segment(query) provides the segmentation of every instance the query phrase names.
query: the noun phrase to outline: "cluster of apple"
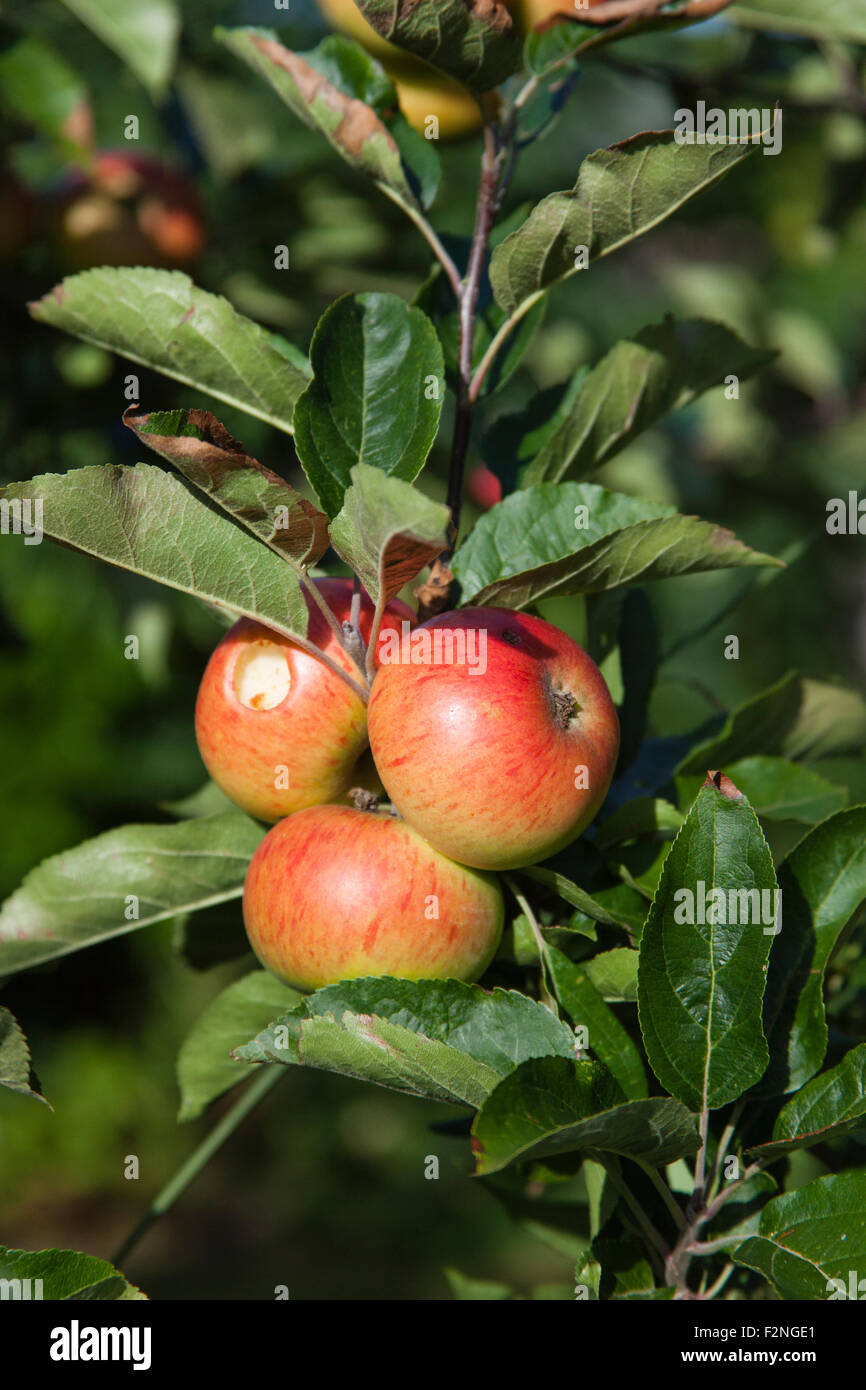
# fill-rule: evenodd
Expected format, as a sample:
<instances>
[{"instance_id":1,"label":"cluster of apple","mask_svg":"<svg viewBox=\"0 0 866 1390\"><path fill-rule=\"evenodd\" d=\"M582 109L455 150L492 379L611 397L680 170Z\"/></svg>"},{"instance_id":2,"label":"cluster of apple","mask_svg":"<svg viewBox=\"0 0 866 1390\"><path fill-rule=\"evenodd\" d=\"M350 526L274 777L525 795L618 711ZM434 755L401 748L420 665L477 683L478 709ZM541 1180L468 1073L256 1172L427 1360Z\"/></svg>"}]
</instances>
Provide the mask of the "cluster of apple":
<instances>
[{"instance_id":1,"label":"cluster of apple","mask_svg":"<svg viewBox=\"0 0 866 1390\"><path fill-rule=\"evenodd\" d=\"M250 862L244 890L244 919L251 946L262 964L292 986L306 990L365 975L476 980L497 952L505 905L497 873L535 863L567 845L593 818L607 792L618 753L619 721L603 678L589 656L565 633L535 616L499 608L465 608L416 624L415 614L398 599L387 605L376 640L375 672L366 705L355 683L361 674L340 636L352 612L352 581L332 578L313 581L334 622L308 597L308 640L330 660L330 665L277 632L243 619L220 641L205 670L196 705L196 739L209 774L230 799L256 818L274 823ZM365 646L372 640L374 606L363 593L358 627Z\"/></svg>"}]
</instances>

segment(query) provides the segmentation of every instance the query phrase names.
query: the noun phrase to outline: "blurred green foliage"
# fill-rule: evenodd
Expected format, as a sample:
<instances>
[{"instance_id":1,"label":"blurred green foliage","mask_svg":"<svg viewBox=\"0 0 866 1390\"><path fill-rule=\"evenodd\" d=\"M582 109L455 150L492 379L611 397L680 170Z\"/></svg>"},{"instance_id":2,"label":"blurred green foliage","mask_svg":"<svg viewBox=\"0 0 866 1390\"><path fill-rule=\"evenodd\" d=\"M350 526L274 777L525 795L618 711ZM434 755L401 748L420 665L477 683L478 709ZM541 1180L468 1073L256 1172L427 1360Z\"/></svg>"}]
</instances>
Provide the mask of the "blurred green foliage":
<instances>
[{"instance_id":1,"label":"blurred green foliage","mask_svg":"<svg viewBox=\"0 0 866 1390\"><path fill-rule=\"evenodd\" d=\"M641 129L670 126L681 105L785 105L783 154L758 157L621 258L563 286L518 373L485 407L484 426L666 312L719 319L780 356L733 404L717 391L649 433L602 470L596 480L713 518L759 549L793 557L785 574L761 586L694 642L678 642L746 588L737 571L657 584L650 595L666 651L650 706L650 735L684 733L794 669L861 683L866 675L866 574L863 538L826 536L826 502L864 485L866 444L866 128L862 55L855 48L737 30L721 18L689 32L631 41L587 62L565 115L518 167L506 213L556 188L571 187L583 155ZM154 1296L270 1298L279 1282L300 1298L447 1297L444 1265L522 1288L568 1279L568 1260L517 1228L466 1173L466 1144L428 1130L435 1109L325 1075L295 1073L283 1083L130 1262L128 1274ZM125 117L139 116L137 150L170 165L202 203L203 250L184 265L196 280L305 349L320 313L340 293L380 288L412 298L429 271L427 249L392 205L366 186L209 37L213 23L275 23L271 3L206 0L185 4L176 77L163 97L154 96L66 9L47 0L14 0L4 6L0 58L24 35L51 47L86 93L98 148L121 149ZM221 629L212 615L188 601L64 551L0 537L0 707L5 734L0 776L3 894L42 858L122 821L160 819L159 803L193 792L203 779L191 725L197 680ZM24 1024L53 1111L0 1092L0 1220L6 1245L66 1245L106 1256L213 1119L179 1130L173 1061L188 1026L236 968L198 975L176 953L166 926L18 978L2 996ZM128 366L32 323L24 307L87 256L69 235L68 205L84 178L75 144L22 112L20 93L1 91L0 298L9 346L2 365L2 482L94 463L136 461L136 441L120 424ZM471 139L442 148L444 183L434 220L461 237L471 228L478 153ZM219 413L250 452L304 488L289 440L227 408ZM185 387L140 372L144 409L202 405ZM311 0L280 16L289 45L311 45L324 29ZM855 953L851 978L831 977L833 1001L862 1021L866 976ZM445 489L446 428L421 484L441 498ZM740 661L721 660L722 638L740 636ZM126 1154L141 1158L139 1183L122 1177ZM440 1181L424 1181L424 1158L440 1155ZM124 636L139 634L141 660L125 660ZM274 270L276 245L290 246L291 271ZM578 602L555 620L581 629Z\"/></svg>"}]
</instances>

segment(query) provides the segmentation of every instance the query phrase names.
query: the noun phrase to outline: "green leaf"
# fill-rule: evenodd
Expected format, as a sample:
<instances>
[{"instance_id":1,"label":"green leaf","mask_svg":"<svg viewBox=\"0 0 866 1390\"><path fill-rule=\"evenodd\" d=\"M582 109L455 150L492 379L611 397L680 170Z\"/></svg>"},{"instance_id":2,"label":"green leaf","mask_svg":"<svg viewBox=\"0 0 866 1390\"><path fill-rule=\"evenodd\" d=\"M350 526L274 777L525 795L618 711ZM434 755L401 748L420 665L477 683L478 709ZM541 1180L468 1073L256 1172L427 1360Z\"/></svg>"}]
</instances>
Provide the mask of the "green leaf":
<instances>
[{"instance_id":1,"label":"green leaf","mask_svg":"<svg viewBox=\"0 0 866 1390\"><path fill-rule=\"evenodd\" d=\"M384 474L377 468L358 463L351 470L351 484L344 496L342 509L332 523L330 534L334 549L359 577L374 603L391 600L446 548L450 513L446 506L433 502L410 484Z\"/></svg>"},{"instance_id":2,"label":"green leaf","mask_svg":"<svg viewBox=\"0 0 866 1390\"><path fill-rule=\"evenodd\" d=\"M499 1079L527 1058L553 1054L564 1057L573 1055L572 1031L541 1004L521 994L495 989L492 993L454 981L408 981L376 977L327 987L317 991L233 1054L240 1060L312 1066L353 1076L408 1093L477 1107Z\"/></svg>"},{"instance_id":3,"label":"green leaf","mask_svg":"<svg viewBox=\"0 0 866 1390\"><path fill-rule=\"evenodd\" d=\"M629 929L628 923L610 911L594 897L557 871L540 866L529 866L514 871L519 874L545 886L571 906L577 909L592 921L611 927Z\"/></svg>"},{"instance_id":4,"label":"green leaf","mask_svg":"<svg viewBox=\"0 0 866 1390\"><path fill-rule=\"evenodd\" d=\"M497 0L438 0L434 3L419 4L417 0L357 0L358 9L381 37L418 57L477 91L485 91L501 83L520 66L521 45L518 33L505 5Z\"/></svg>"},{"instance_id":5,"label":"green leaf","mask_svg":"<svg viewBox=\"0 0 866 1390\"><path fill-rule=\"evenodd\" d=\"M791 820L811 825L844 808L848 799L844 788L837 787L810 769L776 757L753 756L741 759L725 767L726 773L749 800L760 817L776 820Z\"/></svg>"},{"instance_id":6,"label":"green leaf","mask_svg":"<svg viewBox=\"0 0 866 1390\"><path fill-rule=\"evenodd\" d=\"M818 39L831 39L848 40L866 44L866 18L860 0L836 0L830 5L816 6L812 0L743 0L725 15L749 27L769 30L776 33L788 33Z\"/></svg>"},{"instance_id":7,"label":"green leaf","mask_svg":"<svg viewBox=\"0 0 866 1390\"><path fill-rule=\"evenodd\" d=\"M139 464L132 468L111 465L79 468L65 475L45 475L1 489L3 498L36 501L44 506L44 534L67 546L179 590L229 612L253 618L297 640L305 640L308 614L298 580L276 554L209 506L176 477L155 466Z\"/></svg>"},{"instance_id":8,"label":"green leaf","mask_svg":"<svg viewBox=\"0 0 866 1390\"><path fill-rule=\"evenodd\" d=\"M316 329L311 349L314 378L296 405L296 449L311 484L329 515L334 517L341 508L353 466L362 463L410 483L422 469L437 432L442 405L444 370L441 348L433 326L423 313L394 295L374 292L343 296L325 312Z\"/></svg>"},{"instance_id":9,"label":"green leaf","mask_svg":"<svg viewBox=\"0 0 866 1390\"><path fill-rule=\"evenodd\" d=\"M255 970L229 986L204 1010L185 1040L178 1055L177 1071L181 1096L180 1121L192 1120L201 1115L212 1101L241 1081L249 1079L250 1071L230 1056L231 1051L278 1016L298 1004L301 996L264 970Z\"/></svg>"},{"instance_id":10,"label":"green leaf","mask_svg":"<svg viewBox=\"0 0 866 1390\"><path fill-rule=\"evenodd\" d=\"M20 1298L41 1299L48 1301L78 1300L99 1301L146 1301L146 1295L128 1281L109 1263L101 1259L74 1251L51 1249L34 1252L18 1250L0 1246L0 1280L32 1281L19 1288ZM41 1287L33 1284L34 1280L41 1280ZM15 1292L7 1296L15 1299Z\"/></svg>"},{"instance_id":11,"label":"green leaf","mask_svg":"<svg viewBox=\"0 0 866 1390\"><path fill-rule=\"evenodd\" d=\"M849 1296L849 1273L855 1271L855 1297L861 1297L856 1286L866 1264L866 1222L862 1219L866 1200L866 1169L857 1169L821 1177L792 1192L772 1198L763 1209L758 1235L741 1244L732 1254L733 1261L758 1271L772 1283L783 1299L824 1300Z\"/></svg>"},{"instance_id":12,"label":"green leaf","mask_svg":"<svg viewBox=\"0 0 866 1390\"><path fill-rule=\"evenodd\" d=\"M159 808L178 819L188 819L214 815L233 809L231 801L213 781L208 780L200 789L188 796L175 801L159 802Z\"/></svg>"},{"instance_id":13,"label":"green leaf","mask_svg":"<svg viewBox=\"0 0 866 1390\"><path fill-rule=\"evenodd\" d=\"M31 872L0 910L0 977L183 913L240 897L249 861L265 830L241 812L236 812L169 825L131 825L110 831L47 860Z\"/></svg>"},{"instance_id":14,"label":"green leaf","mask_svg":"<svg viewBox=\"0 0 866 1390\"><path fill-rule=\"evenodd\" d=\"M753 809L731 788L728 796L711 784L702 788L669 852L641 938L638 977L639 1020L650 1065L663 1086L692 1110L716 1109L736 1099L762 1076L768 1064L767 1044L761 1024L761 1010L776 907L776 882L772 859Z\"/></svg>"},{"instance_id":15,"label":"green leaf","mask_svg":"<svg viewBox=\"0 0 866 1390\"><path fill-rule=\"evenodd\" d=\"M613 492L589 483L547 483L511 494L480 519L454 556L452 567L461 585L463 603L523 608L545 597L601 592L647 580L732 567L779 565L777 560L747 547L728 530L697 518L679 515L670 506Z\"/></svg>"},{"instance_id":16,"label":"green leaf","mask_svg":"<svg viewBox=\"0 0 866 1390\"><path fill-rule=\"evenodd\" d=\"M556 997L576 1027L585 1027L587 1031L587 1048L608 1068L628 1099L641 1099L648 1095L647 1079L640 1053L624 1027L609 1007L583 967L573 962L566 955L548 945L544 953Z\"/></svg>"},{"instance_id":17,"label":"green leaf","mask_svg":"<svg viewBox=\"0 0 866 1390\"><path fill-rule=\"evenodd\" d=\"M637 798L628 802L598 825L594 845L603 855L613 846L622 842L649 835L655 839L669 839L682 826L684 817L673 805L661 798Z\"/></svg>"},{"instance_id":18,"label":"green leaf","mask_svg":"<svg viewBox=\"0 0 866 1390\"><path fill-rule=\"evenodd\" d=\"M182 272L141 267L125 268L101 267L70 276L28 307L34 318L111 351L235 407L291 434L294 404L308 383L309 375L284 355L268 332L235 311L225 298L201 290Z\"/></svg>"},{"instance_id":19,"label":"green leaf","mask_svg":"<svg viewBox=\"0 0 866 1390\"><path fill-rule=\"evenodd\" d=\"M329 547L328 518L275 473L248 455L211 412L197 409L146 413L133 406L124 413L123 420L136 436L175 467L218 506L282 556L297 564L314 565Z\"/></svg>"},{"instance_id":20,"label":"green leaf","mask_svg":"<svg viewBox=\"0 0 866 1390\"><path fill-rule=\"evenodd\" d=\"M0 1005L0 1085L24 1095L30 1095L48 1104L41 1092L40 1084L32 1065L29 1047L23 1031L12 1013Z\"/></svg>"},{"instance_id":21,"label":"green leaf","mask_svg":"<svg viewBox=\"0 0 866 1390\"><path fill-rule=\"evenodd\" d=\"M805 1149L866 1125L866 1044L862 1044L848 1052L838 1065L816 1077L798 1091L779 1113L774 1127L772 1141L753 1147L749 1152L750 1158L761 1158L772 1155L779 1156L796 1149Z\"/></svg>"},{"instance_id":22,"label":"green leaf","mask_svg":"<svg viewBox=\"0 0 866 1390\"><path fill-rule=\"evenodd\" d=\"M550 194L534 207L525 223L494 250L489 274L497 302L509 315L532 297L578 272L576 248L587 247L591 261L602 258L658 225L692 198L725 176L755 148L755 142L677 145L673 131L649 131L591 154L581 165L575 189Z\"/></svg>"},{"instance_id":23,"label":"green leaf","mask_svg":"<svg viewBox=\"0 0 866 1390\"><path fill-rule=\"evenodd\" d=\"M866 899L866 806L839 811L804 837L780 867L779 880L782 896L782 929L772 946L763 1021L770 1047L770 1067L753 1094L763 1096L777 1095L799 1088L817 1072L825 1057L828 1037L823 998L823 980L827 964L845 926Z\"/></svg>"},{"instance_id":24,"label":"green leaf","mask_svg":"<svg viewBox=\"0 0 866 1390\"><path fill-rule=\"evenodd\" d=\"M161 95L170 80L175 64L180 28L180 14L174 0L136 0L136 4L118 4L116 0L63 0L64 4L100 39L122 59L141 82L155 95Z\"/></svg>"},{"instance_id":25,"label":"green leaf","mask_svg":"<svg viewBox=\"0 0 866 1390\"><path fill-rule=\"evenodd\" d=\"M598 1063L549 1057L525 1062L502 1081L484 1103L472 1126L478 1174L494 1173L510 1164L554 1154L587 1150L621 1154L659 1167L696 1150L699 1142L694 1117L678 1102L668 1099L637 1099L621 1104L621 1090L605 1068Z\"/></svg>"},{"instance_id":26,"label":"green leaf","mask_svg":"<svg viewBox=\"0 0 866 1390\"><path fill-rule=\"evenodd\" d=\"M445 1268L444 1273L454 1298L459 1301L503 1301L511 1299L514 1291L510 1286L500 1282L470 1277L453 1268Z\"/></svg>"},{"instance_id":27,"label":"green leaf","mask_svg":"<svg viewBox=\"0 0 866 1390\"><path fill-rule=\"evenodd\" d=\"M82 152L80 133L76 133L76 121L86 130L90 113L87 89L76 73L57 52L36 38L24 37L0 53L0 99L5 109L68 148L72 154Z\"/></svg>"},{"instance_id":28,"label":"green leaf","mask_svg":"<svg viewBox=\"0 0 866 1390\"><path fill-rule=\"evenodd\" d=\"M637 1002L637 984L638 952L628 947L618 947L601 953L582 963L583 969L603 999L609 1002Z\"/></svg>"},{"instance_id":29,"label":"green leaf","mask_svg":"<svg viewBox=\"0 0 866 1390\"><path fill-rule=\"evenodd\" d=\"M586 476L613 457L641 433L670 412L688 405L704 392L722 384L731 373L744 381L773 359L774 354L749 347L725 325L701 320L677 322L670 316L661 324L645 327L631 339L622 340L590 371L565 417L528 466L521 481L524 487Z\"/></svg>"},{"instance_id":30,"label":"green leaf","mask_svg":"<svg viewBox=\"0 0 866 1390\"><path fill-rule=\"evenodd\" d=\"M796 721L802 703L802 685L797 673L789 673L778 682L732 712L718 732L691 750L676 769L677 776L704 776L708 770L722 769L748 755L759 753L774 753L779 750L786 733Z\"/></svg>"},{"instance_id":31,"label":"green leaf","mask_svg":"<svg viewBox=\"0 0 866 1390\"><path fill-rule=\"evenodd\" d=\"M428 166L419 177L404 165L402 145L410 159L419 157L418 142L400 115L395 87L379 63L358 44L338 36L330 36L311 52L299 54L284 47L273 30L261 28L217 28L214 36L267 81L294 114L307 126L322 133L342 158L406 204L417 208L430 199L438 179L438 166L423 193L419 185L423 178L431 178ZM426 164L431 154L421 151Z\"/></svg>"}]
</instances>

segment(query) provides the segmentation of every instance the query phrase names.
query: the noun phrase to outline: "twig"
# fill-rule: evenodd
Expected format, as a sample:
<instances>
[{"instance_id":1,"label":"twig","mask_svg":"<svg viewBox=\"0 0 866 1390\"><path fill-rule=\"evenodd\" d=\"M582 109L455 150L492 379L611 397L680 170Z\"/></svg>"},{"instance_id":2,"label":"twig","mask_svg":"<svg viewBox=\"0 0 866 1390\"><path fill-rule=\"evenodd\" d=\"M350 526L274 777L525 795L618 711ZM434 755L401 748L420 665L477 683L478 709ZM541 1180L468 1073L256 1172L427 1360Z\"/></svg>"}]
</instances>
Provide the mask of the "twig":
<instances>
[{"instance_id":1,"label":"twig","mask_svg":"<svg viewBox=\"0 0 866 1390\"><path fill-rule=\"evenodd\" d=\"M379 634L387 602L386 594L384 588L380 592L375 609L369 642L366 655L366 673L368 684L372 685L376 672L376 656Z\"/></svg>"},{"instance_id":2,"label":"twig","mask_svg":"<svg viewBox=\"0 0 866 1390\"><path fill-rule=\"evenodd\" d=\"M460 286L459 303L458 396L450 464L447 502L451 515L451 544L457 543L462 503L464 471L471 433L473 398L471 394L473 345L476 312L490 235L500 204L500 181L502 173L502 159L492 127L488 122L484 127L484 146L473 236L466 275Z\"/></svg>"},{"instance_id":3,"label":"twig","mask_svg":"<svg viewBox=\"0 0 866 1390\"><path fill-rule=\"evenodd\" d=\"M166 1213L192 1182L209 1160L238 1127L244 1119L267 1093L285 1074L285 1070L280 1064L269 1064L262 1072L243 1092L232 1108L215 1127L153 1201L144 1216L118 1248L110 1262L116 1267L120 1267L132 1250L157 1221Z\"/></svg>"},{"instance_id":4,"label":"twig","mask_svg":"<svg viewBox=\"0 0 866 1390\"><path fill-rule=\"evenodd\" d=\"M679 1232L685 1231L687 1222L683 1212L666 1182L652 1165L639 1159L635 1160L647 1176L662 1199Z\"/></svg>"}]
</instances>

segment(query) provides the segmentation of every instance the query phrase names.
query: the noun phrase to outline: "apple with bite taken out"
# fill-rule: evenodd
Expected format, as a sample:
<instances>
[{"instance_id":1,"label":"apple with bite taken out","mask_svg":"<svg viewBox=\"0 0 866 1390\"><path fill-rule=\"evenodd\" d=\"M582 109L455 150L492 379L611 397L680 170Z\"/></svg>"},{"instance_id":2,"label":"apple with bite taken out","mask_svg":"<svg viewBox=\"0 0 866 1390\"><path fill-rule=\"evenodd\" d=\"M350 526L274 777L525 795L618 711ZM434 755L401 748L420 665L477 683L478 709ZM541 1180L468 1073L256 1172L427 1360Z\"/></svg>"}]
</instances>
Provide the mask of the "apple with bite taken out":
<instances>
[{"instance_id":1,"label":"apple with bite taken out","mask_svg":"<svg viewBox=\"0 0 866 1390\"><path fill-rule=\"evenodd\" d=\"M258 819L273 821L306 807L340 799L352 786L370 786L366 712L362 699L336 673L286 636L244 618L232 627L212 654L199 688L195 716L196 735L201 756L212 779L232 801ZM309 616L308 639L360 683L360 673L316 605L307 597ZM314 581L339 623L351 616L352 581L332 578ZM416 619L409 607L397 599L388 604L380 631L379 647L388 632ZM369 642L374 610L367 594L361 595L360 634Z\"/></svg>"},{"instance_id":2,"label":"apple with bite taken out","mask_svg":"<svg viewBox=\"0 0 866 1390\"><path fill-rule=\"evenodd\" d=\"M243 912L249 943L262 965L294 988L312 990L343 979L388 975L407 979L452 978L472 982L482 974L495 954L502 932L504 913L503 895L495 877L454 863L433 849L404 821L383 811L324 805L302 811L280 822L264 838L251 860L244 887Z\"/></svg>"},{"instance_id":3,"label":"apple with bite taken out","mask_svg":"<svg viewBox=\"0 0 866 1390\"><path fill-rule=\"evenodd\" d=\"M373 683L368 711L370 746L385 789L402 816L441 853L464 864L484 869L505 870L534 863L564 848L590 823L606 797L620 746L617 714L604 680L591 658L565 633L537 617L508 609L472 607L438 616L398 639L394 633L379 650L380 666Z\"/></svg>"}]
</instances>

